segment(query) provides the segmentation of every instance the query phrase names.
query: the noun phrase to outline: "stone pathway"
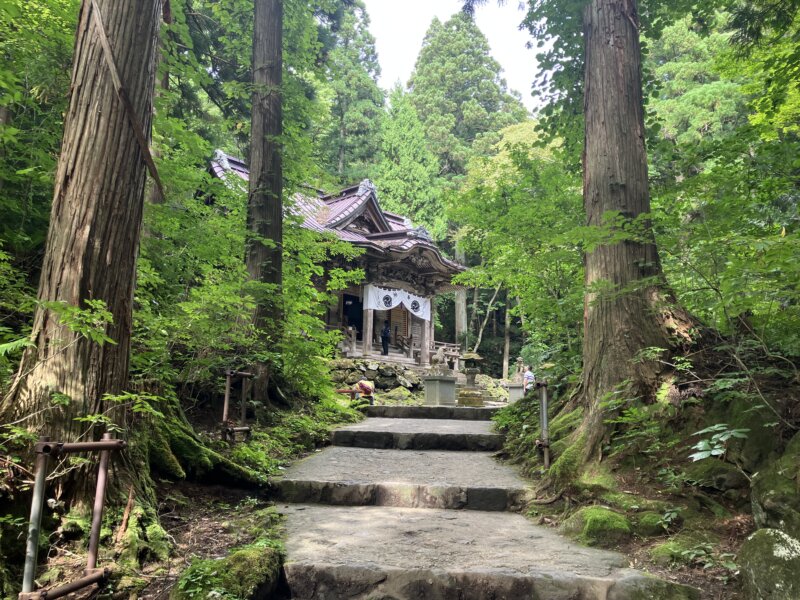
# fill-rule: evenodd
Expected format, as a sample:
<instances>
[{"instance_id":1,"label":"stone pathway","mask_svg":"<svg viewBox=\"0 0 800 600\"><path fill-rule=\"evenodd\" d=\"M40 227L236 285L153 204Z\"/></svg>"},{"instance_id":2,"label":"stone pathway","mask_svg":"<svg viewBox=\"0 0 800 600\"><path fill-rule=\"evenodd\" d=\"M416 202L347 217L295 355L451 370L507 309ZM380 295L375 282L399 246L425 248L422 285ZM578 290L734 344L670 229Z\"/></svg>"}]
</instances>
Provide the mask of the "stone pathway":
<instances>
[{"instance_id":1,"label":"stone pathway","mask_svg":"<svg viewBox=\"0 0 800 600\"><path fill-rule=\"evenodd\" d=\"M626 567L626 559L618 553L579 546L546 527L536 526L517 512L531 496L529 488L513 469L496 461L487 450L498 448L503 439L491 430L491 410L442 407L371 407L366 421L334 431L333 446L294 465L274 487L281 512L286 515L285 597L300 600L524 600L687 600L699 597L695 590L666 582Z\"/></svg>"}]
</instances>

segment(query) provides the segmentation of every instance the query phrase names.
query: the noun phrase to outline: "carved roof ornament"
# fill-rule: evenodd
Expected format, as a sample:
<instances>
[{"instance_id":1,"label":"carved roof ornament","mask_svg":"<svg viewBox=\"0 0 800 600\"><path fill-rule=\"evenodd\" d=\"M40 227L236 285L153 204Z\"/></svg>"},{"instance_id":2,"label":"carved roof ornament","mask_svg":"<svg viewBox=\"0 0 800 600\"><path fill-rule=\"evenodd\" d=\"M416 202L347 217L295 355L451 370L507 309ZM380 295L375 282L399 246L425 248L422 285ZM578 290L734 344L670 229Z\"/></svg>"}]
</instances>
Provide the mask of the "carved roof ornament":
<instances>
[{"instance_id":1,"label":"carved roof ornament","mask_svg":"<svg viewBox=\"0 0 800 600\"><path fill-rule=\"evenodd\" d=\"M421 254L417 255L412 255L409 259L412 264L419 269L429 269L433 267L430 260Z\"/></svg>"},{"instance_id":2,"label":"carved roof ornament","mask_svg":"<svg viewBox=\"0 0 800 600\"><path fill-rule=\"evenodd\" d=\"M426 241L433 242L432 236L424 226L420 226L411 229L407 232L407 236L411 238L421 239Z\"/></svg>"},{"instance_id":3,"label":"carved roof ornament","mask_svg":"<svg viewBox=\"0 0 800 600\"><path fill-rule=\"evenodd\" d=\"M227 155L218 148L215 152L214 160L220 165L225 172L231 171L232 169Z\"/></svg>"},{"instance_id":4,"label":"carved roof ornament","mask_svg":"<svg viewBox=\"0 0 800 600\"><path fill-rule=\"evenodd\" d=\"M369 179L365 179L360 182L357 194L360 196L369 193L375 194L377 197L377 190L375 184Z\"/></svg>"}]
</instances>

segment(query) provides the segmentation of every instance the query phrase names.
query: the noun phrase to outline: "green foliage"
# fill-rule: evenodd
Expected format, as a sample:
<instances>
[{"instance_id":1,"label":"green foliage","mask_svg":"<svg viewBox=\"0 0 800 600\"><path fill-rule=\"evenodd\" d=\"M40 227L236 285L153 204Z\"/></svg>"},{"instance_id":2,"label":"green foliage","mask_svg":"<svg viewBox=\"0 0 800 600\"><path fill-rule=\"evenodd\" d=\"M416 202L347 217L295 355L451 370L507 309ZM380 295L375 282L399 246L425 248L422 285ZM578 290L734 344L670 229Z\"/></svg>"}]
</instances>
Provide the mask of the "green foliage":
<instances>
[{"instance_id":1,"label":"green foliage","mask_svg":"<svg viewBox=\"0 0 800 600\"><path fill-rule=\"evenodd\" d=\"M113 323L113 316L103 300L94 300L86 299L83 307L71 305L65 302L46 302L43 306L57 317L60 323L79 336L87 339L101 346L106 343L117 344L114 340L106 334L107 326Z\"/></svg>"},{"instance_id":2,"label":"green foliage","mask_svg":"<svg viewBox=\"0 0 800 600\"><path fill-rule=\"evenodd\" d=\"M694 435L714 434L709 438L700 440L691 448L697 451L689 456L694 462L712 457L718 457L723 460L727 452L727 443L733 439L746 439L749 429L731 429L727 424L719 423L706 428L693 434Z\"/></svg>"},{"instance_id":3,"label":"green foliage","mask_svg":"<svg viewBox=\"0 0 800 600\"><path fill-rule=\"evenodd\" d=\"M450 196L448 215L460 226L459 241L467 252L480 255L483 264L458 277L462 283L484 287L504 286L520 299L520 305L512 310L526 317L527 355L536 358L535 363L556 362L565 370L575 367L580 352L583 292L581 284L583 273L581 249L574 232L583 223L579 182L553 156L553 148L544 149L537 147L536 123L529 121L508 127L500 132L502 139L494 148L492 156L473 159L460 194Z\"/></svg>"},{"instance_id":4,"label":"green foliage","mask_svg":"<svg viewBox=\"0 0 800 600\"><path fill-rule=\"evenodd\" d=\"M409 96L422 122L431 151L438 157L441 174L448 178L464 173L475 145L487 148L497 141L496 132L503 127L523 120L527 115L518 98L508 93L505 82L500 75L500 66L490 55L488 41L472 19L462 14L456 14L443 24L435 17L427 32L409 83Z\"/></svg>"},{"instance_id":5,"label":"green foliage","mask_svg":"<svg viewBox=\"0 0 800 600\"><path fill-rule=\"evenodd\" d=\"M721 31L725 21L724 15L717 15L715 29L703 33L693 19L688 16L665 28L659 38L649 43L646 68L650 68L657 86L657 92L647 105L657 118L660 126L659 136L663 141L677 146L694 145L707 138L723 139L735 133L736 129L746 123L745 107L746 95L742 87L741 77L726 77L720 71L720 57L730 52L729 45L730 35ZM660 144L654 150L657 156L661 148Z\"/></svg>"},{"instance_id":6,"label":"green foliage","mask_svg":"<svg viewBox=\"0 0 800 600\"><path fill-rule=\"evenodd\" d=\"M437 158L429 148L424 128L408 95L398 86L391 91L389 108L381 133L380 160L376 167L375 181L378 188L383 208L410 217L416 225L424 225L435 238L440 239L444 237L446 230L441 192L441 183L438 179L439 167Z\"/></svg>"},{"instance_id":7,"label":"green foliage","mask_svg":"<svg viewBox=\"0 0 800 600\"><path fill-rule=\"evenodd\" d=\"M384 99L383 91L377 85L380 68L375 47L375 41L368 29L370 21L363 1L357 0L351 3L340 3L338 25L333 35L334 43L327 56L328 74L328 84L333 97L328 131L322 137L321 144L329 172L334 173L342 183L348 184L370 177L379 142Z\"/></svg>"},{"instance_id":8,"label":"green foliage","mask_svg":"<svg viewBox=\"0 0 800 600\"><path fill-rule=\"evenodd\" d=\"M0 215L0 241L17 259L32 260L42 250L49 216L53 176L62 133L62 115L65 110L70 77L74 35L78 12L79 0L4 0L0 5L0 113Z\"/></svg>"}]
</instances>

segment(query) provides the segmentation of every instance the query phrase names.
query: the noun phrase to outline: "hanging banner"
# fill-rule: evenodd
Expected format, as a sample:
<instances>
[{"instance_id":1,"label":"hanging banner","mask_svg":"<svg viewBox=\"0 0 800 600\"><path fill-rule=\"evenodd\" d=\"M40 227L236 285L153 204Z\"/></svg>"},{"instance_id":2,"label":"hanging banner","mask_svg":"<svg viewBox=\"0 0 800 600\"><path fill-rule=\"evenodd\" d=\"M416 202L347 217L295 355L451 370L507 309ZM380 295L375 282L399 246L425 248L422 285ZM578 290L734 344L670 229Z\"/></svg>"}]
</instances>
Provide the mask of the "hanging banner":
<instances>
[{"instance_id":1,"label":"hanging banner","mask_svg":"<svg viewBox=\"0 0 800 600\"><path fill-rule=\"evenodd\" d=\"M431 303L430 299L419 296L403 290L387 288L371 285L365 286L365 299L364 304L366 309L383 310L390 310L402 304L407 310L416 316L427 321L431 320Z\"/></svg>"}]
</instances>

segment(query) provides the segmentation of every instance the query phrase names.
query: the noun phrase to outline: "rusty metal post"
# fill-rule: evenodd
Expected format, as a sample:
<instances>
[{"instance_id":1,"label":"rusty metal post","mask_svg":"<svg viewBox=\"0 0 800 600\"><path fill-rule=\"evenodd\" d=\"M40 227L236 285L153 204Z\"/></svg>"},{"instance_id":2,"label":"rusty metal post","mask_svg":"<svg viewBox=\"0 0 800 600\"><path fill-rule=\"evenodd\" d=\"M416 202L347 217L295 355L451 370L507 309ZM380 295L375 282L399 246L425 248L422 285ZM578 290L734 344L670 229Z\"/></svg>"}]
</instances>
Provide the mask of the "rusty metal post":
<instances>
[{"instance_id":1,"label":"rusty metal post","mask_svg":"<svg viewBox=\"0 0 800 600\"><path fill-rule=\"evenodd\" d=\"M247 401L249 396L250 390L250 383L249 378L245 376L242 378L241 395L240 420L240 426L245 426L246 420Z\"/></svg>"},{"instance_id":2,"label":"rusty metal post","mask_svg":"<svg viewBox=\"0 0 800 600\"><path fill-rule=\"evenodd\" d=\"M231 386L232 371L226 371L226 381L224 401L222 421L223 424L227 423L229 410Z\"/></svg>"},{"instance_id":3,"label":"rusty metal post","mask_svg":"<svg viewBox=\"0 0 800 600\"><path fill-rule=\"evenodd\" d=\"M35 467L35 475L26 549L22 589L23 594L33 592L36 567L37 565L38 549L44 500L44 496L48 466L48 454L41 452L37 452ZM39 442L48 442L50 438L42 437Z\"/></svg>"},{"instance_id":4,"label":"rusty metal post","mask_svg":"<svg viewBox=\"0 0 800 600\"><path fill-rule=\"evenodd\" d=\"M100 451L100 461L97 479L96 491L92 515L92 522L90 534L86 573L90 572L94 570L96 566L102 518L106 488L110 454L110 450L105 449ZM102 441L109 441L112 439L110 433L104 433Z\"/></svg>"},{"instance_id":5,"label":"rusty metal post","mask_svg":"<svg viewBox=\"0 0 800 600\"><path fill-rule=\"evenodd\" d=\"M544 465L547 470L550 466L549 433L548 410L548 391L547 382L545 379L541 384L541 394L540 399L541 405L540 412L542 441L544 456Z\"/></svg>"}]
</instances>

